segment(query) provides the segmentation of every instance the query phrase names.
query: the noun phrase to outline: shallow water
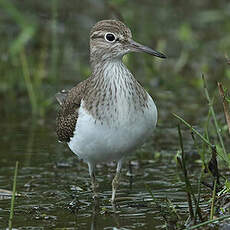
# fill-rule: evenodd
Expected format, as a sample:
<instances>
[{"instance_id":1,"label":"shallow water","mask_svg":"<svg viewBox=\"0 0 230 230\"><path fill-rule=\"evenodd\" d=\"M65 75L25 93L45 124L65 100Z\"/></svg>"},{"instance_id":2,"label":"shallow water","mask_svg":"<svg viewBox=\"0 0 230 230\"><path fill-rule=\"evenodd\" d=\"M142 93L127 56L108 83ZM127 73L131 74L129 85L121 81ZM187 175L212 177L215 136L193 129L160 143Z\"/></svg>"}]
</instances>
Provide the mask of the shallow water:
<instances>
[{"instance_id":1,"label":"shallow water","mask_svg":"<svg viewBox=\"0 0 230 230\"><path fill-rule=\"evenodd\" d=\"M183 184L180 180L175 161L172 156L176 153L172 135L172 143L166 140L162 147L158 147L159 151L153 148L157 139L164 139L162 132L175 133L174 128L160 127L156 131L155 136L133 155L127 161L123 170L121 184L117 196L122 199L117 202L116 213L109 201L111 194L111 183L115 170L115 163L97 165L97 179L99 183L100 199L98 207L91 198L90 182L87 165L77 159L66 146L57 142L55 133L53 120L42 124L29 120L25 121L22 117L17 116L0 125L0 129L5 131L1 137L0 182L0 187L11 191L13 178L15 161L19 160L19 171L17 179L17 191L21 196L16 198L15 205L15 215L13 223L14 228L25 229L38 227L88 229L149 229L153 226L162 226L164 222L158 209L153 202L149 190L151 190L155 198L167 198L180 208L180 214L187 210L186 197ZM0 202L0 227L7 227L10 207L10 199L5 197Z\"/></svg>"}]
</instances>

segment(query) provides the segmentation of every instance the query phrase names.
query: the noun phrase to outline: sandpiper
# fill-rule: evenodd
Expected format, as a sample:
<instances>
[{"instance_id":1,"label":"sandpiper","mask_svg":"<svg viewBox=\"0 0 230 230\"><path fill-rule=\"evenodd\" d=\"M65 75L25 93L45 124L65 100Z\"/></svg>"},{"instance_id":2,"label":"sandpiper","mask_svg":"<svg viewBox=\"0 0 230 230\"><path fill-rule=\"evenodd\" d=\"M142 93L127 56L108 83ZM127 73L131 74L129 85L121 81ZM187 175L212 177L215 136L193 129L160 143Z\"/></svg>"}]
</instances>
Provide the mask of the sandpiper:
<instances>
[{"instance_id":1,"label":"sandpiper","mask_svg":"<svg viewBox=\"0 0 230 230\"><path fill-rule=\"evenodd\" d=\"M122 57L126 54L132 52L144 52L162 58L166 58L165 55L132 40L132 35L130 30L126 25L119 21L113 20L103 20L95 24L91 30L90 35L90 61L92 73L91 76L68 91L63 91L55 95L61 106L57 116L57 133L59 141L66 142L71 150L81 159L88 163L89 172L92 182L92 187L95 197L97 196L96 190L95 167L97 163L112 161L116 161L117 165L116 174L112 182L112 203L115 203L115 195L118 187L121 172L122 164L126 156L143 143L152 133L156 125L157 119L157 110L152 98L138 82L122 61Z\"/></svg>"}]
</instances>

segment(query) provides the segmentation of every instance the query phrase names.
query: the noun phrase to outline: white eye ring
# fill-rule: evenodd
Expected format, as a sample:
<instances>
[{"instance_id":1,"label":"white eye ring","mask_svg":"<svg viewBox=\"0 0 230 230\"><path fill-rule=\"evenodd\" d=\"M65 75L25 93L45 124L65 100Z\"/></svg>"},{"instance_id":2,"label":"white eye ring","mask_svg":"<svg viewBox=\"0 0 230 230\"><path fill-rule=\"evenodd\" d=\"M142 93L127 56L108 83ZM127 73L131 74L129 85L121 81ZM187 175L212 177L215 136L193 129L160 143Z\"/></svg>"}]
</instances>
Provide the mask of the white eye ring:
<instances>
[{"instance_id":1,"label":"white eye ring","mask_svg":"<svg viewBox=\"0 0 230 230\"><path fill-rule=\"evenodd\" d=\"M110 42L111 43L112 43L116 41L116 37L114 33L110 32L109 32L107 33L106 33L104 37L106 41Z\"/></svg>"}]
</instances>

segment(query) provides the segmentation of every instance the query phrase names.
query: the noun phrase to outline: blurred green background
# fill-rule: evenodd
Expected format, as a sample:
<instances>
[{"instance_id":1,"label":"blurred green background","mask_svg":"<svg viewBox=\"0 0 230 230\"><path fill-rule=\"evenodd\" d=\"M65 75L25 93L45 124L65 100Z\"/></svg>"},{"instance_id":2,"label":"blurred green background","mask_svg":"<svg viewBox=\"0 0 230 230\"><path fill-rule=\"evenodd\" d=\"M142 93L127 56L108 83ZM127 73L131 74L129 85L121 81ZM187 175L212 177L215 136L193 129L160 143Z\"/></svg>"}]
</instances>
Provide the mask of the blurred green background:
<instances>
[{"instance_id":1,"label":"blurred green background","mask_svg":"<svg viewBox=\"0 0 230 230\"><path fill-rule=\"evenodd\" d=\"M162 111L162 119L167 118L169 109L171 113L175 109L181 113L186 113L186 106L193 103L193 108L187 112L190 116L195 111L202 108L202 104L205 100L202 94L202 85L201 74L205 73L210 89L216 90L216 81L222 81L225 87L230 88L230 67L227 63L227 57L230 52L230 2L226 0L214 1L150 0L135 1L121 0L87 0L83 1L77 0L52 0L48 1L22 0L0 0L0 7L0 98L1 104L0 108L1 116L8 116L14 111L25 113L29 116L32 114L37 117L44 118L51 116L49 112L54 112L57 105L54 98L55 93L64 88L70 88L90 75L89 56L89 31L96 22L103 19L119 19L126 23L132 30L134 39L166 54L168 59L160 60L144 54L132 54L125 57L125 62L141 83L156 99L158 108L164 104Z\"/></svg>"},{"instance_id":2,"label":"blurred green background","mask_svg":"<svg viewBox=\"0 0 230 230\"><path fill-rule=\"evenodd\" d=\"M166 54L168 58L164 60L144 54L130 54L124 57L124 61L136 78L153 97L159 112L158 125L153 137L145 146L138 150L133 162L133 172L125 174L120 190L124 197L128 195L151 202L150 195L143 183L149 187L157 198L170 198L183 214L187 216L185 187L180 178L176 164L176 157L180 152L177 128L178 121L170 113L176 113L186 120L218 147L218 153L229 153L229 137L220 97L217 88L217 81L221 82L230 91L230 67L227 63L230 58L230 0L213 1L207 0L197 1L189 0L69 0L0 0L0 134L0 188L11 190L15 161L19 161L19 175L17 183L18 191L26 194L26 199L16 199L16 213L14 223L15 228L19 227L52 226L63 228L73 227L81 229L92 229L96 220L100 229L118 226L116 218L111 215L104 214L95 217L91 207L88 170L86 165L78 161L65 145L58 144L55 132L55 118L58 105L54 96L59 90L71 88L90 75L89 54L89 33L92 26L98 21L104 19L120 19L131 28L134 40ZM131 199L128 203L125 199L121 206L121 226L127 229L140 229L140 225L146 227L142 229L162 228L164 222L160 217L159 208L146 206L136 206ZM193 140L183 124L183 140L192 182L197 187L197 177L211 157L211 151L197 139ZM100 187L105 195L104 201L110 196L112 176L115 170L115 165L110 164L97 167ZM210 97L214 99L214 108L220 129L208 124L213 121L203 87L202 74L206 77ZM0 226L8 227L10 200L1 200ZM80 197L79 212L76 219L71 208L66 212L66 207L75 193ZM218 136L221 131L227 152L222 151ZM205 196L204 203L211 198L206 195L211 191L202 186L202 191ZM209 173L205 180L211 183L212 177ZM225 167L222 173L227 175L228 171ZM132 189L132 175L135 175ZM78 191L78 186L83 189Z\"/></svg>"}]
</instances>

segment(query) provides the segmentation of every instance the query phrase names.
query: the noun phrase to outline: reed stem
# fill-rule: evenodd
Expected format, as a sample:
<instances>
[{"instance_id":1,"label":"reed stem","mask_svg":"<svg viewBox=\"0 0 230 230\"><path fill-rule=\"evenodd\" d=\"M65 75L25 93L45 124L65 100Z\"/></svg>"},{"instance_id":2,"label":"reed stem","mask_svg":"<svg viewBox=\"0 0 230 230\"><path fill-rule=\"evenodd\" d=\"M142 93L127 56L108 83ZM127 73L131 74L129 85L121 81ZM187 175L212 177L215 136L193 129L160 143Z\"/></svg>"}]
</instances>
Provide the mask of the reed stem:
<instances>
[{"instance_id":1,"label":"reed stem","mask_svg":"<svg viewBox=\"0 0 230 230\"><path fill-rule=\"evenodd\" d=\"M12 230L12 225L14 213L14 205L15 201L16 189L16 182L18 170L18 161L16 161L15 171L14 173L13 188L13 192L11 200L11 205L10 212L9 223L8 227L9 225L9 230Z\"/></svg>"}]
</instances>

